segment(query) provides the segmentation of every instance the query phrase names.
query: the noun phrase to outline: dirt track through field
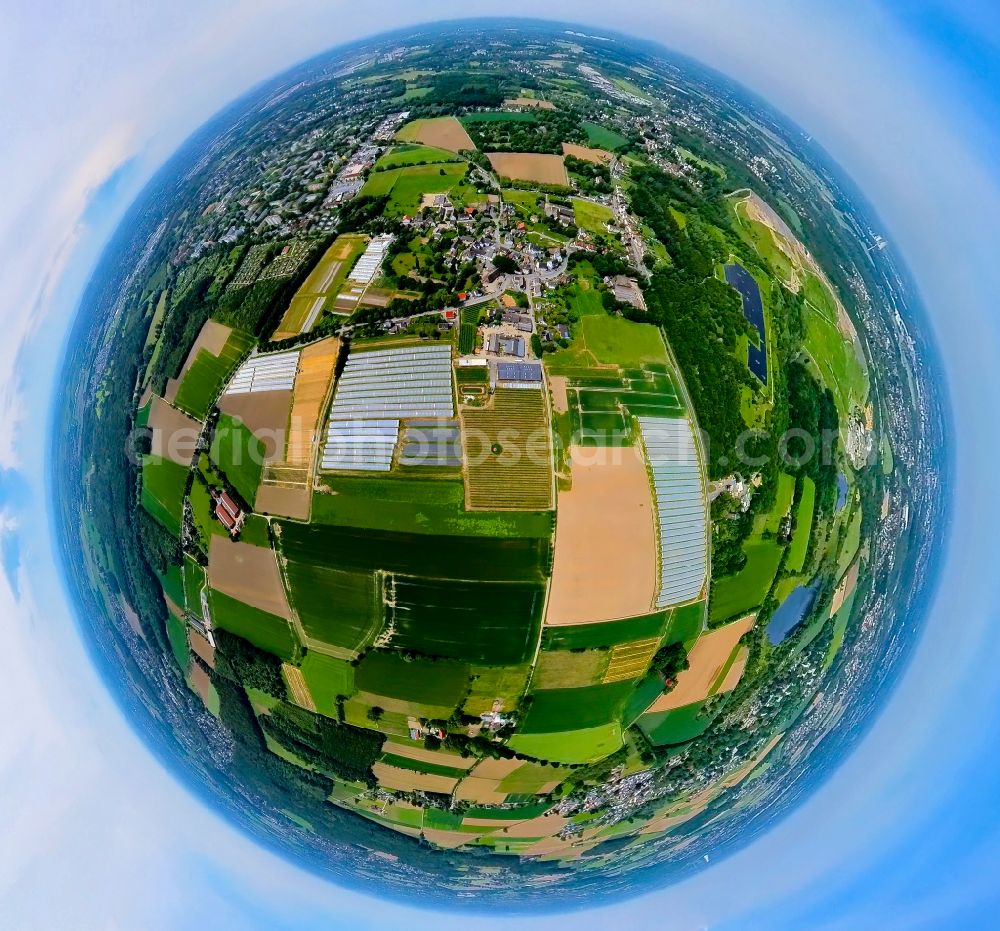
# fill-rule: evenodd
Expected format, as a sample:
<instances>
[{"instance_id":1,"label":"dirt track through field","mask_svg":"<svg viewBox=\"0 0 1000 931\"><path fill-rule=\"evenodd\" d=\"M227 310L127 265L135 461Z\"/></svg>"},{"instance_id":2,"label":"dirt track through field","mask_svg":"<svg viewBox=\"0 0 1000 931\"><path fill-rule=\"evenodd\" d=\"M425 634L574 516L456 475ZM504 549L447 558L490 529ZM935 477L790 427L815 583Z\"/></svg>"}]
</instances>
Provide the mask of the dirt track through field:
<instances>
[{"instance_id":1,"label":"dirt track through field","mask_svg":"<svg viewBox=\"0 0 1000 931\"><path fill-rule=\"evenodd\" d=\"M655 597L658 576L654 504L644 458L637 447L595 449L572 446L569 450L573 488L559 492L554 562L546 625L555 626L614 620L648 613Z\"/></svg>"}]
</instances>

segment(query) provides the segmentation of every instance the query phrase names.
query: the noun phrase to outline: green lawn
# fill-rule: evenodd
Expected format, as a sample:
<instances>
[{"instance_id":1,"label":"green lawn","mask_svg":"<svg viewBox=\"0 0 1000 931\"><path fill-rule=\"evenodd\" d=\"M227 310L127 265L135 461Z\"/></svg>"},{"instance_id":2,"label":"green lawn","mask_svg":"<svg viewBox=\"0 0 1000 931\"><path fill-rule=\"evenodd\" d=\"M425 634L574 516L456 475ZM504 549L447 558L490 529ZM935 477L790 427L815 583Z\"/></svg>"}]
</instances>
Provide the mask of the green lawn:
<instances>
[{"instance_id":1,"label":"green lawn","mask_svg":"<svg viewBox=\"0 0 1000 931\"><path fill-rule=\"evenodd\" d=\"M623 136L605 126L590 122L584 122L583 127L587 135L589 143L592 147L600 148L613 151L627 144L628 140Z\"/></svg>"},{"instance_id":2,"label":"green lawn","mask_svg":"<svg viewBox=\"0 0 1000 931\"><path fill-rule=\"evenodd\" d=\"M143 457L141 492L141 502L144 508L175 536L179 536L183 510L184 494L188 478L189 469L163 457L147 455Z\"/></svg>"},{"instance_id":3,"label":"green lawn","mask_svg":"<svg viewBox=\"0 0 1000 931\"><path fill-rule=\"evenodd\" d=\"M638 720L638 725L654 745L661 746L683 743L698 736L706 730L712 721L709 716L701 717L700 713L704 703L698 702L668 711L643 714Z\"/></svg>"},{"instance_id":4,"label":"green lawn","mask_svg":"<svg viewBox=\"0 0 1000 931\"><path fill-rule=\"evenodd\" d=\"M614 212L608 207L585 200L574 198L573 205L575 220L578 227L598 233L606 233L606 224L614 219Z\"/></svg>"},{"instance_id":5,"label":"green lawn","mask_svg":"<svg viewBox=\"0 0 1000 931\"><path fill-rule=\"evenodd\" d=\"M720 622L747 613L760 605L771 587L784 549L776 542L772 540L743 544L747 562L737 574L721 578L713 584L711 597L710 618L712 622Z\"/></svg>"},{"instance_id":6,"label":"green lawn","mask_svg":"<svg viewBox=\"0 0 1000 931\"><path fill-rule=\"evenodd\" d=\"M241 420L221 413L214 433L210 454L211 459L225 475L242 498L252 506L260 483L265 453L265 447Z\"/></svg>"},{"instance_id":7,"label":"green lawn","mask_svg":"<svg viewBox=\"0 0 1000 931\"><path fill-rule=\"evenodd\" d=\"M259 648L279 657L284 660L291 660L296 654L298 644L290 625L282 618L256 608L215 590L209 590L209 600L213 624L245 639Z\"/></svg>"},{"instance_id":8,"label":"green lawn","mask_svg":"<svg viewBox=\"0 0 1000 931\"><path fill-rule=\"evenodd\" d=\"M573 728L588 728L611 723L620 717L625 702L635 686L632 680L577 688L548 689L532 693L530 705L519 727L520 734L547 733Z\"/></svg>"},{"instance_id":9,"label":"green lawn","mask_svg":"<svg viewBox=\"0 0 1000 931\"><path fill-rule=\"evenodd\" d=\"M179 385L175 404L199 421L204 421L227 380L236 368L241 357L253 345L253 336L233 329L219 357L204 349L199 350L193 363Z\"/></svg>"},{"instance_id":10,"label":"green lawn","mask_svg":"<svg viewBox=\"0 0 1000 931\"><path fill-rule=\"evenodd\" d=\"M815 484L811 478L804 478L802 493L795 512L796 527L789 548L785 568L792 572L797 573L803 570L808 548L812 526L815 501Z\"/></svg>"},{"instance_id":11,"label":"green lawn","mask_svg":"<svg viewBox=\"0 0 1000 931\"><path fill-rule=\"evenodd\" d=\"M385 211L386 215L392 217L416 213L420 208L424 194L448 193L460 183L465 175L468 166L463 162L398 168L371 174L361 192L361 196L380 196L388 194L390 198Z\"/></svg>"},{"instance_id":12,"label":"green lawn","mask_svg":"<svg viewBox=\"0 0 1000 931\"><path fill-rule=\"evenodd\" d=\"M419 658L408 662L401 654L379 651L369 651L356 668L355 681L358 689L377 695L423 704L456 707L465 695L470 670L467 664L440 660L436 661Z\"/></svg>"},{"instance_id":13,"label":"green lawn","mask_svg":"<svg viewBox=\"0 0 1000 931\"><path fill-rule=\"evenodd\" d=\"M331 717L337 717L336 699L338 695L348 697L355 691L354 678L354 667L344 660L309 651L304 658L301 665L301 671L317 709L321 713Z\"/></svg>"},{"instance_id":14,"label":"green lawn","mask_svg":"<svg viewBox=\"0 0 1000 931\"><path fill-rule=\"evenodd\" d=\"M403 143L405 144L395 146L377 160L375 170L403 167L425 164L455 162L460 160L456 154L448 150L425 145Z\"/></svg>"},{"instance_id":15,"label":"green lawn","mask_svg":"<svg viewBox=\"0 0 1000 931\"><path fill-rule=\"evenodd\" d=\"M659 330L651 324L637 323L604 313L593 312L581 317L575 328L574 339L569 347L546 356L546 367L553 375L597 365L619 365L625 367L638 367L646 363L663 363L667 361L666 350ZM599 296L595 292L593 297L583 300L600 302Z\"/></svg>"},{"instance_id":16,"label":"green lawn","mask_svg":"<svg viewBox=\"0 0 1000 931\"><path fill-rule=\"evenodd\" d=\"M166 625L167 634L173 654L178 665L182 671L187 672L190 660L189 644L187 638L187 629L185 623L172 612L168 610Z\"/></svg>"},{"instance_id":17,"label":"green lawn","mask_svg":"<svg viewBox=\"0 0 1000 931\"><path fill-rule=\"evenodd\" d=\"M616 722L597 726L544 734L540 733L532 734L519 733L510 738L508 746L520 754L554 762L583 763L600 759L618 750L622 745L621 726Z\"/></svg>"}]
</instances>

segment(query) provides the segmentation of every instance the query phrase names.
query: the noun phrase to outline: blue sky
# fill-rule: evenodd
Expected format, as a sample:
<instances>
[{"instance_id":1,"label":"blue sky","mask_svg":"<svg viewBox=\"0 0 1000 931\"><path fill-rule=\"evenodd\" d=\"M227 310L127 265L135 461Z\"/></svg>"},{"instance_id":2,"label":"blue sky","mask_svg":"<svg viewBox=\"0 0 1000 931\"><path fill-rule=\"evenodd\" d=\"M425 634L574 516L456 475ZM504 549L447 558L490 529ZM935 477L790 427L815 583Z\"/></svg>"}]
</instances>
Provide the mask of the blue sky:
<instances>
[{"instance_id":1,"label":"blue sky","mask_svg":"<svg viewBox=\"0 0 1000 931\"><path fill-rule=\"evenodd\" d=\"M522 0L406 3L374 0L362 5L303 0L231 2L53 2L6 9L0 42L0 320L0 492L0 640L5 646L7 713L0 734L0 928L226 929L452 927L457 919L390 906L324 883L263 852L194 799L158 766L124 721L88 662L65 603L47 538L41 464L57 354L81 288L104 240L139 187L190 131L249 85L325 47L408 22L494 13L531 15L537 7ZM1000 263L995 259L1000 198L1000 13L993 2L743 0L607 3L555 0L546 6L552 16L659 40L743 81L819 139L872 200L919 283L942 354L955 419L956 507L941 593L908 673L866 740L827 785L765 838L683 884L621 905L551 922L586 930L652 920L669 928L904 928L995 927L1000 891L995 865L1000 859L999 676L993 667L1000 648L995 409L1000 392Z\"/></svg>"}]
</instances>

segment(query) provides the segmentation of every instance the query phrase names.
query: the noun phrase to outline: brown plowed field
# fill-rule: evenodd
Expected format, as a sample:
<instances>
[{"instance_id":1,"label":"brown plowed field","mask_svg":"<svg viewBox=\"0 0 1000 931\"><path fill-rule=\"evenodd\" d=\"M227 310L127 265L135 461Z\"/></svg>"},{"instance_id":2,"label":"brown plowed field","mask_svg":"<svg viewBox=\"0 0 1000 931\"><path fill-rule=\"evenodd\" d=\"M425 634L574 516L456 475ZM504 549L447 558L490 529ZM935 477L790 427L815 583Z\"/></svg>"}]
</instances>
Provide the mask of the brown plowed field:
<instances>
[{"instance_id":1,"label":"brown plowed field","mask_svg":"<svg viewBox=\"0 0 1000 931\"><path fill-rule=\"evenodd\" d=\"M276 556L272 549L234 541L222 536L213 535L210 540L208 575L209 585L214 589L259 609L290 620L291 613L286 597Z\"/></svg>"}]
</instances>

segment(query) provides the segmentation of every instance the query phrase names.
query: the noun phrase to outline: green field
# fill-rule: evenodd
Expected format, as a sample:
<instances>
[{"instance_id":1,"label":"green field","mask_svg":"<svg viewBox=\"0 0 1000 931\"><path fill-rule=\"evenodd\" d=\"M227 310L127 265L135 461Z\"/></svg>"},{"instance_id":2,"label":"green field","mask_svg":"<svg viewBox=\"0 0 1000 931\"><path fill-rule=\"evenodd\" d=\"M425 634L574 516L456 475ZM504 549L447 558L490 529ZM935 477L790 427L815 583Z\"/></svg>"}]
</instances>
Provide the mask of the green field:
<instances>
[{"instance_id":1,"label":"green field","mask_svg":"<svg viewBox=\"0 0 1000 931\"><path fill-rule=\"evenodd\" d=\"M697 737L707 729L711 722L711 717L699 715L705 703L698 702L669 711L649 713L639 717L637 724L655 746L663 746L682 743Z\"/></svg>"},{"instance_id":2,"label":"green field","mask_svg":"<svg viewBox=\"0 0 1000 931\"><path fill-rule=\"evenodd\" d=\"M236 368L242 356L253 344L253 336L234 329L218 357L203 349L199 350L191 366L184 376L178 388L175 405L200 421L204 421L227 380Z\"/></svg>"},{"instance_id":3,"label":"green field","mask_svg":"<svg viewBox=\"0 0 1000 931\"><path fill-rule=\"evenodd\" d=\"M526 122L533 123L538 121L536 113L530 110L520 110L516 111L486 111L470 113L461 118L461 122L465 125L483 122Z\"/></svg>"},{"instance_id":4,"label":"green field","mask_svg":"<svg viewBox=\"0 0 1000 931\"><path fill-rule=\"evenodd\" d=\"M465 490L461 480L430 481L425 479L381 478L342 476L326 476L323 481L330 493L322 492L314 495L311 519L314 523L421 534L464 535L497 538L529 537L548 538L552 533L553 521L551 512L469 512L464 509Z\"/></svg>"},{"instance_id":5,"label":"green field","mask_svg":"<svg viewBox=\"0 0 1000 931\"><path fill-rule=\"evenodd\" d=\"M578 370L596 366L619 365L625 367L638 367L646 363L663 363L667 361L666 350L659 330L651 324L637 323L606 314L593 313L582 317L576 327L575 337L570 346L547 356L545 361L546 369L552 374L572 374Z\"/></svg>"},{"instance_id":6,"label":"green field","mask_svg":"<svg viewBox=\"0 0 1000 931\"><path fill-rule=\"evenodd\" d=\"M144 508L175 536L179 536L183 510L183 501L189 472L187 468L162 457L147 455L143 457L141 492L141 502Z\"/></svg>"},{"instance_id":7,"label":"green field","mask_svg":"<svg viewBox=\"0 0 1000 931\"><path fill-rule=\"evenodd\" d=\"M545 596L544 586L539 583L493 583L411 578L395 575L391 582L392 617L394 622L393 647L422 654L494 665L516 664L530 659L535 647Z\"/></svg>"},{"instance_id":8,"label":"green field","mask_svg":"<svg viewBox=\"0 0 1000 931\"><path fill-rule=\"evenodd\" d=\"M826 286L812 274L806 274L802 289L806 302L803 314L806 327L804 346L815 363L824 381L834 394L841 418L845 418L853 405L864 405L868 394L868 380L866 371L857 354L853 342L844 335L838 325L837 309Z\"/></svg>"},{"instance_id":9,"label":"green field","mask_svg":"<svg viewBox=\"0 0 1000 931\"><path fill-rule=\"evenodd\" d=\"M597 233L606 233L606 224L614 219L614 212L608 207L585 200L573 198L573 206L575 221L578 227Z\"/></svg>"},{"instance_id":10,"label":"green field","mask_svg":"<svg viewBox=\"0 0 1000 931\"><path fill-rule=\"evenodd\" d=\"M553 733L516 734L507 742L510 748L521 754L552 762L581 763L600 759L619 749L622 745L621 726L616 722L593 727L562 731Z\"/></svg>"},{"instance_id":11,"label":"green field","mask_svg":"<svg viewBox=\"0 0 1000 931\"><path fill-rule=\"evenodd\" d=\"M166 625L167 634L174 657L181 670L186 672L190 661L190 654L187 636L187 629L185 623L172 612L168 610Z\"/></svg>"},{"instance_id":12,"label":"green field","mask_svg":"<svg viewBox=\"0 0 1000 931\"><path fill-rule=\"evenodd\" d=\"M638 718L664 691L664 684L662 676L657 673L653 672L641 681L630 696L625 706L623 716L623 723L627 727L634 723Z\"/></svg>"},{"instance_id":13,"label":"green field","mask_svg":"<svg viewBox=\"0 0 1000 931\"><path fill-rule=\"evenodd\" d=\"M534 692L531 696L530 706L519 728L520 734L547 733L574 728L589 728L611 723L619 718L626 700L633 690L633 681L626 681L578 688L553 689Z\"/></svg>"},{"instance_id":14,"label":"green field","mask_svg":"<svg viewBox=\"0 0 1000 931\"><path fill-rule=\"evenodd\" d=\"M609 151L613 151L627 144L628 140L618 133L602 125L590 122L584 122L583 127L587 135L588 141L592 147L601 148Z\"/></svg>"},{"instance_id":15,"label":"green field","mask_svg":"<svg viewBox=\"0 0 1000 931\"><path fill-rule=\"evenodd\" d=\"M365 655L356 669L355 680L357 688L362 691L403 701L454 708L460 703L466 691L470 669L466 664L441 660L416 659L408 662L401 654L379 651L371 651Z\"/></svg>"},{"instance_id":16,"label":"green field","mask_svg":"<svg viewBox=\"0 0 1000 931\"><path fill-rule=\"evenodd\" d=\"M156 573L164 593L178 608L183 609L185 603L183 573L181 565L169 565L165 574Z\"/></svg>"},{"instance_id":17,"label":"green field","mask_svg":"<svg viewBox=\"0 0 1000 931\"><path fill-rule=\"evenodd\" d=\"M802 493L795 512L796 527L789 548L785 568L794 573L800 573L803 569L808 549L812 526L815 501L815 485L812 479L804 477Z\"/></svg>"},{"instance_id":18,"label":"green field","mask_svg":"<svg viewBox=\"0 0 1000 931\"><path fill-rule=\"evenodd\" d=\"M350 696L354 691L354 668L346 661L308 650L301 664L301 672L318 711L330 717L337 717L336 696Z\"/></svg>"},{"instance_id":19,"label":"green field","mask_svg":"<svg viewBox=\"0 0 1000 931\"><path fill-rule=\"evenodd\" d=\"M432 763L401 756L390 753L382 753L381 762L395 767L412 771L445 776L462 779L468 773L466 768L452 767L437 763Z\"/></svg>"},{"instance_id":20,"label":"green field","mask_svg":"<svg viewBox=\"0 0 1000 931\"><path fill-rule=\"evenodd\" d=\"M422 535L398 532L281 522L282 549L289 562L331 566L350 571L371 571L379 569L409 575L437 578L462 578L486 581L541 581L547 573L550 561L551 543L549 539L472 537L466 536Z\"/></svg>"},{"instance_id":21,"label":"green field","mask_svg":"<svg viewBox=\"0 0 1000 931\"><path fill-rule=\"evenodd\" d=\"M518 666L491 667L478 665L471 668L470 675L472 679L469 695L463 707L464 712L471 715L479 715L492 710L493 701L497 698L503 699L507 708L515 706L526 688L530 668L527 664Z\"/></svg>"},{"instance_id":22,"label":"green field","mask_svg":"<svg viewBox=\"0 0 1000 931\"><path fill-rule=\"evenodd\" d=\"M540 690L584 687L601 683L607 669L609 660L609 650L594 650L576 651L558 650L556 651L541 651L538 655L535 670L532 677L532 689Z\"/></svg>"},{"instance_id":23,"label":"green field","mask_svg":"<svg viewBox=\"0 0 1000 931\"><path fill-rule=\"evenodd\" d=\"M375 167L375 171L426 164L455 162L460 161L459 157L451 151L430 146L406 143L395 146L377 160Z\"/></svg>"},{"instance_id":24,"label":"green field","mask_svg":"<svg viewBox=\"0 0 1000 931\"><path fill-rule=\"evenodd\" d=\"M261 649L286 660L291 660L297 652L298 643L288 622L282 618L249 605L215 590L209 589L209 601L213 624L241 637Z\"/></svg>"},{"instance_id":25,"label":"green field","mask_svg":"<svg viewBox=\"0 0 1000 931\"><path fill-rule=\"evenodd\" d=\"M662 635L669 620L670 612L664 611L622 620L598 623L551 627L545 627L543 634L543 648L549 650L588 649L613 646L618 644Z\"/></svg>"},{"instance_id":26,"label":"green field","mask_svg":"<svg viewBox=\"0 0 1000 931\"><path fill-rule=\"evenodd\" d=\"M783 548L772 540L743 544L747 560L743 568L736 574L719 579L713 583L711 596L710 619L714 624L747 613L760 605L770 589L781 559Z\"/></svg>"},{"instance_id":27,"label":"green field","mask_svg":"<svg viewBox=\"0 0 1000 931\"><path fill-rule=\"evenodd\" d=\"M478 321L480 313L480 307L469 307L461 310L460 327L458 341L458 350L460 354L465 355L473 353L476 347Z\"/></svg>"},{"instance_id":28,"label":"green field","mask_svg":"<svg viewBox=\"0 0 1000 931\"><path fill-rule=\"evenodd\" d=\"M290 558L285 569L290 598L307 636L349 651L356 651L370 643L382 625L382 606L375 575L370 571L353 571L334 567L336 563L325 564L305 559Z\"/></svg>"},{"instance_id":29,"label":"green field","mask_svg":"<svg viewBox=\"0 0 1000 931\"><path fill-rule=\"evenodd\" d=\"M555 780L558 776L551 767L544 767L527 761L518 768L503 778L498 785L498 791L514 794L535 794L543 786ZM493 811L492 815L479 813L473 816L478 818L508 816L508 810L484 809L479 809L478 812ZM470 810L468 816L473 817Z\"/></svg>"},{"instance_id":30,"label":"green field","mask_svg":"<svg viewBox=\"0 0 1000 931\"><path fill-rule=\"evenodd\" d=\"M253 505L260 482L265 452L264 446L242 421L226 414L221 414L214 432L210 453L211 459L225 475L244 501Z\"/></svg>"},{"instance_id":31,"label":"green field","mask_svg":"<svg viewBox=\"0 0 1000 931\"><path fill-rule=\"evenodd\" d=\"M398 168L371 174L361 191L360 196L390 196L384 215L394 217L415 214L420 208L424 194L450 193L465 177L467 166L464 162ZM462 188L461 195L475 194L475 190Z\"/></svg>"}]
</instances>

